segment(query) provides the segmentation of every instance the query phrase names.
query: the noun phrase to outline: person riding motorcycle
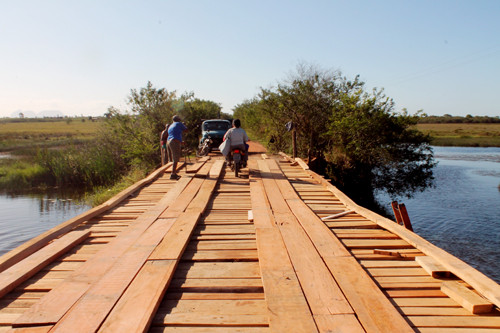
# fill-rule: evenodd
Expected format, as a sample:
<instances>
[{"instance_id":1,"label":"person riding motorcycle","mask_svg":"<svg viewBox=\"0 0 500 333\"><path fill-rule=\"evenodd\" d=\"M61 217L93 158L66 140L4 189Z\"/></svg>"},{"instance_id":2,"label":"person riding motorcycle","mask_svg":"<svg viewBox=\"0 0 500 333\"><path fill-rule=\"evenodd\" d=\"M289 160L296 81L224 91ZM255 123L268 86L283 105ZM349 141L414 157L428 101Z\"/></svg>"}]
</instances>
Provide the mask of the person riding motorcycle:
<instances>
[{"instance_id":1,"label":"person riding motorcycle","mask_svg":"<svg viewBox=\"0 0 500 333\"><path fill-rule=\"evenodd\" d=\"M224 141L228 139L230 140L231 151L236 148L240 149L243 153L243 159L245 166L248 159L247 146L246 142L250 140L244 129L241 128L241 121L238 119L233 119L233 127L226 132L224 136ZM231 152L226 157L226 161L229 162L231 161Z\"/></svg>"}]
</instances>

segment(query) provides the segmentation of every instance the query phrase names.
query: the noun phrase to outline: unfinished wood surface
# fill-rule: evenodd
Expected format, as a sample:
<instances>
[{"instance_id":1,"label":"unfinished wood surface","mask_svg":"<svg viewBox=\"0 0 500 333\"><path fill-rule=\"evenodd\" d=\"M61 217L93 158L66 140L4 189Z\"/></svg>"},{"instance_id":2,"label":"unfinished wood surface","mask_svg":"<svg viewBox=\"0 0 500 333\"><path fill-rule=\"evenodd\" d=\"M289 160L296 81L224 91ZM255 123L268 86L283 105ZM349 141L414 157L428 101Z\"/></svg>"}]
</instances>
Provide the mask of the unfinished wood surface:
<instances>
[{"instance_id":1,"label":"unfinished wood surface","mask_svg":"<svg viewBox=\"0 0 500 333\"><path fill-rule=\"evenodd\" d=\"M434 259L454 274L468 283L498 307L500 307L500 285L491 279L461 260L434 245L407 229L394 222L358 205L343 193L320 176L304 167L304 169L308 174L319 182L338 198L346 207L355 211L367 219L377 224L383 228L396 234L413 246Z\"/></svg>"},{"instance_id":2,"label":"unfinished wood surface","mask_svg":"<svg viewBox=\"0 0 500 333\"><path fill-rule=\"evenodd\" d=\"M63 234L68 232L81 223L90 219L114 207L137 190L151 182L162 174L166 170L171 167L171 163L167 164L151 173L148 177L132 185L104 203L87 211L47 231L0 257L0 272L11 266L35 252L47 244L52 240Z\"/></svg>"},{"instance_id":3,"label":"unfinished wood surface","mask_svg":"<svg viewBox=\"0 0 500 333\"><path fill-rule=\"evenodd\" d=\"M479 295L475 293L463 285L458 282L454 281L447 281L442 283L441 290L447 295L463 306L467 310L474 314L486 313L491 312L493 308L493 304Z\"/></svg>"},{"instance_id":4,"label":"unfinished wood surface","mask_svg":"<svg viewBox=\"0 0 500 333\"><path fill-rule=\"evenodd\" d=\"M181 179L173 181L163 172L149 182L142 181L123 201L115 202L114 206L79 224L75 231L91 232L83 242L67 250L0 299L0 332L9 331L15 320L13 331L76 331L227 332L299 332L324 331L365 332L414 330L420 332L498 332L500 313L495 307L488 313L471 313L460 299L454 300L441 290L443 283L455 281L465 294L462 298L481 297L474 304L482 303L484 294L459 278L438 273L442 268L430 268L428 262L442 264L436 253L427 256L409 240L399 235L399 229L386 227L330 189L323 178L286 158L257 161L260 156L250 155L248 178L238 178L222 165L224 161L211 152L209 161L205 162L194 177L183 173ZM331 294L340 296L349 311L342 311L337 300ZM350 210L355 212L320 221L326 217Z\"/></svg>"},{"instance_id":5,"label":"unfinished wood surface","mask_svg":"<svg viewBox=\"0 0 500 333\"><path fill-rule=\"evenodd\" d=\"M298 280L278 230L274 228L259 228L257 231L257 239L259 247L259 261L267 304L269 311L269 324L271 329L275 332L317 332L316 326L306 300L303 294Z\"/></svg>"},{"instance_id":6,"label":"unfinished wood surface","mask_svg":"<svg viewBox=\"0 0 500 333\"><path fill-rule=\"evenodd\" d=\"M289 209L267 165L264 161L259 161L259 166L264 187L280 232L300 283L312 312L314 316L319 315L323 315L321 324L326 326L318 327L320 331L331 329L335 323L334 315L339 314L353 314L354 312L325 265L305 231L301 227Z\"/></svg>"},{"instance_id":7,"label":"unfinished wood surface","mask_svg":"<svg viewBox=\"0 0 500 333\"><path fill-rule=\"evenodd\" d=\"M98 331L101 332L143 332L149 327L152 321L152 316L156 311L171 279L177 263L175 260L156 260L154 261L148 261L140 271L138 275L127 289Z\"/></svg>"},{"instance_id":8,"label":"unfinished wood surface","mask_svg":"<svg viewBox=\"0 0 500 333\"><path fill-rule=\"evenodd\" d=\"M449 276L450 274L449 270L439 263L434 259L432 257L426 256L420 256L415 259L422 267L423 268L433 277Z\"/></svg>"},{"instance_id":9,"label":"unfinished wood surface","mask_svg":"<svg viewBox=\"0 0 500 333\"><path fill-rule=\"evenodd\" d=\"M88 289L90 285L100 279L105 273L116 261L141 235L156 219L164 210L174 203L176 199L189 183L191 179L183 176L172 190L165 194L158 204L140 215L133 227L125 231L113 240L109 245L102 249L97 254L75 270L73 274L66 280L46 295L34 306L27 311L14 323L19 326L49 323L56 323Z\"/></svg>"},{"instance_id":10,"label":"unfinished wood surface","mask_svg":"<svg viewBox=\"0 0 500 333\"><path fill-rule=\"evenodd\" d=\"M281 183L278 188L288 194L287 204L311 239L318 252L326 263L333 276L355 311L361 323L366 330L384 332L392 331L407 332L412 331L403 318L362 268L324 224L305 204L294 191L293 196L289 189L290 184L281 180L282 171L276 167L272 168L277 176L272 175Z\"/></svg>"},{"instance_id":11,"label":"unfinished wood surface","mask_svg":"<svg viewBox=\"0 0 500 333\"><path fill-rule=\"evenodd\" d=\"M40 250L2 272L0 275L0 298L28 279L52 261L70 248L81 242L89 236L90 232L88 231L75 231L67 234L54 241Z\"/></svg>"},{"instance_id":12,"label":"unfinished wood surface","mask_svg":"<svg viewBox=\"0 0 500 333\"><path fill-rule=\"evenodd\" d=\"M88 291L65 313L64 317L59 320L52 330L55 332L89 332L97 330L122 294L144 264L148 257L167 232L171 227L173 223L161 223L161 221L155 223L123 254L102 278L91 285Z\"/></svg>"}]
</instances>

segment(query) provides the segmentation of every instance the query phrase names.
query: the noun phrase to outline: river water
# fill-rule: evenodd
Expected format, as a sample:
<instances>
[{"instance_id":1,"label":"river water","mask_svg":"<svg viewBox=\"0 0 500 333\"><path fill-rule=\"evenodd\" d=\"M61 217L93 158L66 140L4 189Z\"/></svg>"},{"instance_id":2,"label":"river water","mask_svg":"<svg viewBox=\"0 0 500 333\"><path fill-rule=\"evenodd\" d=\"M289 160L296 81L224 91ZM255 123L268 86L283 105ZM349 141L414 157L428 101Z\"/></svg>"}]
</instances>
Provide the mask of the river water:
<instances>
[{"instance_id":1,"label":"river water","mask_svg":"<svg viewBox=\"0 0 500 333\"><path fill-rule=\"evenodd\" d=\"M466 262L500 283L500 148L434 147L434 152L438 165L435 169L435 187L416 194L413 199L397 198L398 202L405 204L415 232L424 238ZM386 207L390 207L390 197L382 194L377 197L380 204Z\"/></svg>"},{"instance_id":2,"label":"river water","mask_svg":"<svg viewBox=\"0 0 500 333\"><path fill-rule=\"evenodd\" d=\"M500 283L500 148L434 147L435 157L439 163L435 170L435 187L415 195L412 199L398 198L399 203L405 202L415 232L424 238L470 264ZM0 255L53 227L89 209L88 206L72 199L74 195L45 193L40 195L16 196L0 194ZM391 198L381 193L377 198L383 206L390 207Z\"/></svg>"},{"instance_id":3,"label":"river water","mask_svg":"<svg viewBox=\"0 0 500 333\"><path fill-rule=\"evenodd\" d=\"M79 196L72 193L53 192L49 193L24 195L14 195L0 194L0 255L5 253L25 242L30 239L63 222L88 210L91 207L78 200L74 200Z\"/></svg>"}]
</instances>

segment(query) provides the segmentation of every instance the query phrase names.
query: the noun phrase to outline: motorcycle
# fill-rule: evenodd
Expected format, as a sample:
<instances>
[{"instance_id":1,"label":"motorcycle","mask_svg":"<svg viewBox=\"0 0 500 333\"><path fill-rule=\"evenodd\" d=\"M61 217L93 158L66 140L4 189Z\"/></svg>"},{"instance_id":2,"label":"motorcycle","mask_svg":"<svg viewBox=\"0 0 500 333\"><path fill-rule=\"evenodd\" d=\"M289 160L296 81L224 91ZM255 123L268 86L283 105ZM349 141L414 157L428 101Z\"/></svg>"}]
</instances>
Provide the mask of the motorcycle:
<instances>
[{"instance_id":1,"label":"motorcycle","mask_svg":"<svg viewBox=\"0 0 500 333\"><path fill-rule=\"evenodd\" d=\"M208 155L208 154L211 150L211 146L213 142L213 141L210 136L207 136L199 146L196 152L197 157L200 157Z\"/></svg>"},{"instance_id":2,"label":"motorcycle","mask_svg":"<svg viewBox=\"0 0 500 333\"><path fill-rule=\"evenodd\" d=\"M235 172L235 177L238 177L239 173L241 169L242 168L246 167L246 162L244 158L245 153L241 150L238 148L233 148L231 151L231 155L230 166L231 170Z\"/></svg>"}]
</instances>

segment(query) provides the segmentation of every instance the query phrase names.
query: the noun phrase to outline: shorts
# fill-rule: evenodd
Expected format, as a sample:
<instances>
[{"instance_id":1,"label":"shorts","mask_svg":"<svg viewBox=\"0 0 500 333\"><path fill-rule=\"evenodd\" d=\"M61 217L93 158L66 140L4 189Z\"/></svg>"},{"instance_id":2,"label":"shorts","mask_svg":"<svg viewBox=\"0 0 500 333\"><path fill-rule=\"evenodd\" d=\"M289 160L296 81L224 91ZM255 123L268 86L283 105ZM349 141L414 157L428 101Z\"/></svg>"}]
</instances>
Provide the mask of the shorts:
<instances>
[{"instance_id":1,"label":"shorts","mask_svg":"<svg viewBox=\"0 0 500 333\"><path fill-rule=\"evenodd\" d=\"M176 139L173 139L168 141L168 146L171 152L173 162L178 162L180 161L181 153L181 143L180 141Z\"/></svg>"}]
</instances>

